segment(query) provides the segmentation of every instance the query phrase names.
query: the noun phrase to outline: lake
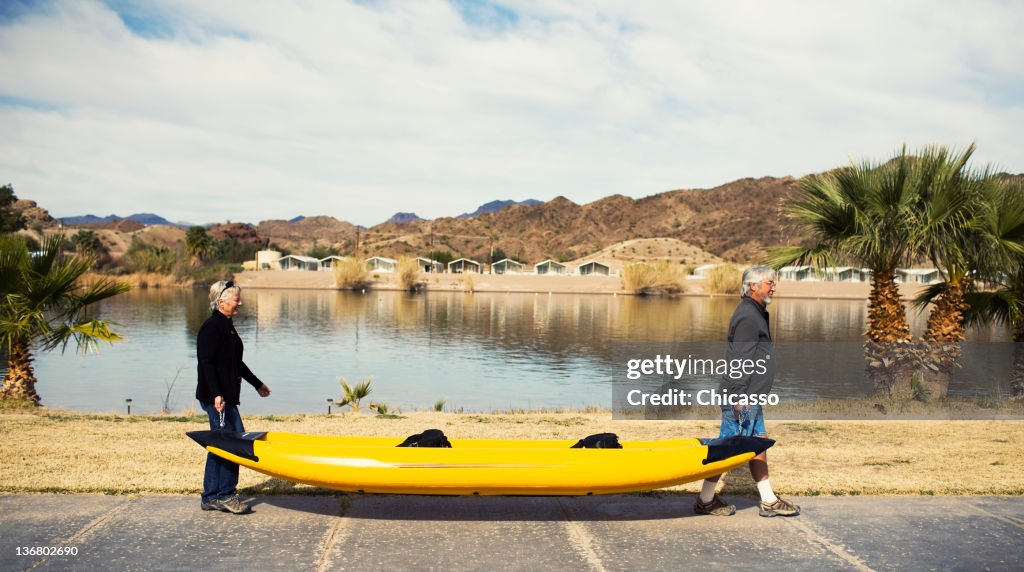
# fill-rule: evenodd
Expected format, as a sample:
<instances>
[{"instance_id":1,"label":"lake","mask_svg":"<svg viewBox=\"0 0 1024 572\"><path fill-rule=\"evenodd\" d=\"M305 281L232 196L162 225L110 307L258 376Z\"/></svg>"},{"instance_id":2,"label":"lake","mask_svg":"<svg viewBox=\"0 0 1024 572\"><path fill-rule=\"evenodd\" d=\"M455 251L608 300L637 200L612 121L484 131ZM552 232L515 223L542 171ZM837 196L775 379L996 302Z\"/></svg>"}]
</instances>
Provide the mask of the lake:
<instances>
[{"instance_id":1,"label":"lake","mask_svg":"<svg viewBox=\"0 0 1024 572\"><path fill-rule=\"evenodd\" d=\"M302 291L246 289L236 327L245 344L245 362L273 391L271 398L261 399L244 383L241 408L244 414L326 412L326 398L339 398L342 376L351 384L372 377L374 393L363 403L380 402L407 410L430 408L438 399L447 399L446 410L491 411L517 408L610 407L612 367L623 348L723 340L737 297L638 298L634 296L459 293L434 293ZM73 351L36 354L35 369L44 406L94 412L125 411L125 398L132 398L132 413L158 413L166 399L172 411L184 411L193 406L196 374L195 336L209 313L205 290L140 290L101 303L100 313L126 338L117 344L101 346L100 353L81 356ZM866 324L866 305L862 301L777 299L770 307L774 338L805 353L780 371L774 390L785 400L846 397L870 393L872 387L863 379L860 349ZM978 374L975 366L964 366L969 374L953 379L951 394L1006 393L1001 371ZM1001 329L972 330L968 339L984 344L1008 339ZM919 333L927 316L911 311L913 328Z\"/></svg>"}]
</instances>

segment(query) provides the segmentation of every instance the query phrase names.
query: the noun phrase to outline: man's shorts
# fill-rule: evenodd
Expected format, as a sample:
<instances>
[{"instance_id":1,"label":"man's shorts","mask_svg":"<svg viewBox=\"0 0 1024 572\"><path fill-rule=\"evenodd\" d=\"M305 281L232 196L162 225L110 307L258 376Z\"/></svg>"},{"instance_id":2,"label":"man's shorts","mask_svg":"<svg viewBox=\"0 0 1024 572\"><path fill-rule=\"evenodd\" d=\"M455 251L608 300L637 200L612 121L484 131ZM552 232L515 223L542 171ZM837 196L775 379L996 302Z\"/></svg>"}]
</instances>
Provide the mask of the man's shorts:
<instances>
[{"instance_id":1,"label":"man's shorts","mask_svg":"<svg viewBox=\"0 0 1024 572\"><path fill-rule=\"evenodd\" d=\"M743 406L739 415L733 407L723 408L721 427L719 438L725 438L738 435L760 437L767 437L763 416L763 411L760 405Z\"/></svg>"}]
</instances>

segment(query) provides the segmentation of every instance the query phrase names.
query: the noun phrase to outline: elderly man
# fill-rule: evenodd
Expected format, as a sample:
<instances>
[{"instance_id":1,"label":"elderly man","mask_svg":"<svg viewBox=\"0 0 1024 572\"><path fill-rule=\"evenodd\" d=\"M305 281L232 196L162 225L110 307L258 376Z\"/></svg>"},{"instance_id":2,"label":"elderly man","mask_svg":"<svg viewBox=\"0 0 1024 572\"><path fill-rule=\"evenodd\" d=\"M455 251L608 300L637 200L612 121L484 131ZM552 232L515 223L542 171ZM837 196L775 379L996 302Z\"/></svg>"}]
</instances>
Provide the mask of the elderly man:
<instances>
[{"instance_id":1,"label":"elderly man","mask_svg":"<svg viewBox=\"0 0 1024 572\"><path fill-rule=\"evenodd\" d=\"M766 308L775 292L777 273L767 266L754 266L744 271L742 278L742 298L731 319L728 332L727 360L731 363L735 360L762 360L766 367L758 368L751 373L733 378L731 374L725 374L719 388L720 393L730 395L769 394L774 378L775 368L771 356L773 343L769 327L769 315ZM775 495L770 484L766 452L762 452L749 461L749 467L761 498L759 514L766 517L799 515L800 510L798 506ZM723 413L719 438L741 435L767 438L761 405L722 405ZM693 509L698 514L728 516L735 514L735 506L727 504L714 492L721 475L704 480L700 495Z\"/></svg>"}]
</instances>

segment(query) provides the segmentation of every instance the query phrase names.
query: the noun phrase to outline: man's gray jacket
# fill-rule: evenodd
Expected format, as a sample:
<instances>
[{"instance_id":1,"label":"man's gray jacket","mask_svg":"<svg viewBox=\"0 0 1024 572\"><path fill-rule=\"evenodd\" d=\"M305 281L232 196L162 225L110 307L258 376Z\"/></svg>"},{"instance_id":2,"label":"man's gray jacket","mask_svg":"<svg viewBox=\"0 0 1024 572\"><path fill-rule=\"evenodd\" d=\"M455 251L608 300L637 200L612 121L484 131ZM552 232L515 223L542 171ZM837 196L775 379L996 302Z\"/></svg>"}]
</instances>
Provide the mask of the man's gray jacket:
<instances>
[{"instance_id":1,"label":"man's gray jacket","mask_svg":"<svg viewBox=\"0 0 1024 572\"><path fill-rule=\"evenodd\" d=\"M726 358L729 363L729 370L723 378L718 390L732 394L766 394L771 391L775 374L775 363L773 359L773 343L769 327L769 314L762 305L752 298L744 297L734 312L729 324ZM734 367L743 363L739 372ZM742 372L742 367L747 367L747 372ZM740 364L736 360L743 360Z\"/></svg>"}]
</instances>

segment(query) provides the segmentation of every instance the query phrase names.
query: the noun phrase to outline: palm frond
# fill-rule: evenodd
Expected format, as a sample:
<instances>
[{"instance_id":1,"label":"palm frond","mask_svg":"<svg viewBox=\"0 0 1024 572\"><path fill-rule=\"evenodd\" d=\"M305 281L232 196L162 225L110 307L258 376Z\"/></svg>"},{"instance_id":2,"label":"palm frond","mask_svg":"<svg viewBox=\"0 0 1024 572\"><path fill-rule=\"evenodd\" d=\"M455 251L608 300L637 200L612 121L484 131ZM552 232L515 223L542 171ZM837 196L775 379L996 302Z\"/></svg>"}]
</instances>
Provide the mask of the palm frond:
<instances>
[{"instance_id":1,"label":"palm frond","mask_svg":"<svg viewBox=\"0 0 1024 572\"><path fill-rule=\"evenodd\" d=\"M937 299L947 290L947 286L945 282L939 282L930 285L919 292L917 296L913 299L912 304L917 309L922 310Z\"/></svg>"}]
</instances>

